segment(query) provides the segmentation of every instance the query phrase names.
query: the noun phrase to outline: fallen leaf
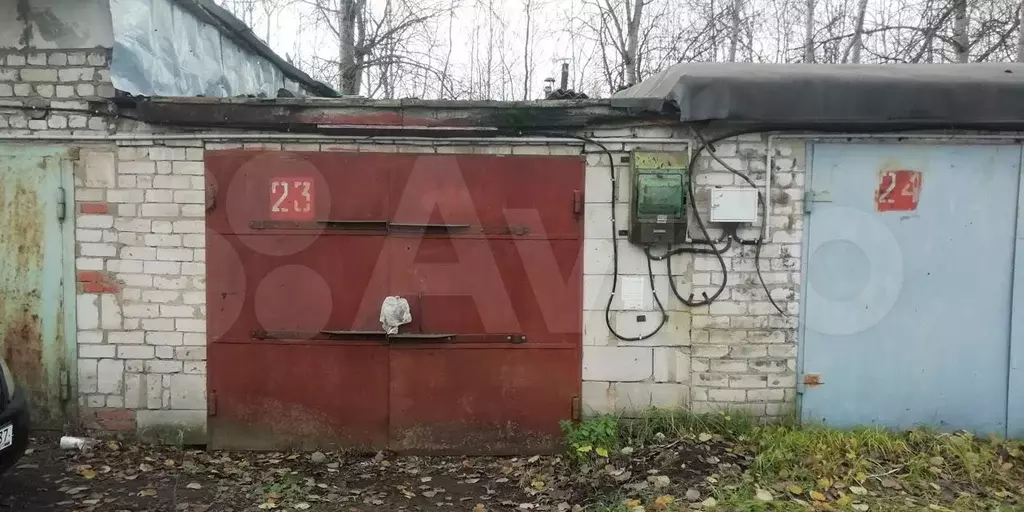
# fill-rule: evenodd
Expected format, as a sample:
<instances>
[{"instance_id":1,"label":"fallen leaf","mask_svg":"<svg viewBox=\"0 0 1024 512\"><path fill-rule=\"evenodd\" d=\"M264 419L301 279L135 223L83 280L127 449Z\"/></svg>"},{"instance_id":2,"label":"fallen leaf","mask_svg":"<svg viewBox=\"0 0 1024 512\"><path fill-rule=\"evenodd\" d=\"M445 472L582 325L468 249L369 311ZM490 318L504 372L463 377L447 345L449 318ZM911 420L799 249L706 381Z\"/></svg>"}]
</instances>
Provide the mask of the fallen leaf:
<instances>
[{"instance_id":1,"label":"fallen leaf","mask_svg":"<svg viewBox=\"0 0 1024 512\"><path fill-rule=\"evenodd\" d=\"M866 495L868 492L866 488L858 486L851 486L849 489L851 493L855 494L856 495Z\"/></svg>"},{"instance_id":2,"label":"fallen leaf","mask_svg":"<svg viewBox=\"0 0 1024 512\"><path fill-rule=\"evenodd\" d=\"M438 493L437 491L431 490L429 491L425 491L421 493L423 497L431 498L435 497Z\"/></svg>"},{"instance_id":3,"label":"fallen leaf","mask_svg":"<svg viewBox=\"0 0 1024 512\"><path fill-rule=\"evenodd\" d=\"M608 457L609 453L607 449L602 447L595 448L595 452L598 456L603 457Z\"/></svg>"},{"instance_id":4,"label":"fallen leaf","mask_svg":"<svg viewBox=\"0 0 1024 512\"><path fill-rule=\"evenodd\" d=\"M670 495L662 495L654 500L655 505L662 507L666 507L674 502L674 498Z\"/></svg>"},{"instance_id":5,"label":"fallen leaf","mask_svg":"<svg viewBox=\"0 0 1024 512\"><path fill-rule=\"evenodd\" d=\"M156 496L158 492L154 489L143 489L143 490L139 492L139 496Z\"/></svg>"},{"instance_id":6,"label":"fallen leaf","mask_svg":"<svg viewBox=\"0 0 1024 512\"><path fill-rule=\"evenodd\" d=\"M858 512L865 512L869 510L869 505L865 504L857 503L859 504L854 504L850 507L854 510Z\"/></svg>"},{"instance_id":7,"label":"fallen leaf","mask_svg":"<svg viewBox=\"0 0 1024 512\"><path fill-rule=\"evenodd\" d=\"M82 468L84 469L79 470L79 475L86 479L92 479L97 476L97 472L91 469L87 468Z\"/></svg>"},{"instance_id":8,"label":"fallen leaf","mask_svg":"<svg viewBox=\"0 0 1024 512\"><path fill-rule=\"evenodd\" d=\"M141 471L145 472L149 472L153 470L154 469L152 465L145 463L141 463L143 464L140 464L138 469Z\"/></svg>"},{"instance_id":9,"label":"fallen leaf","mask_svg":"<svg viewBox=\"0 0 1024 512\"><path fill-rule=\"evenodd\" d=\"M533 480L531 483L531 487L535 488L536 489L543 489L545 486L545 482L541 480L537 479L538 480Z\"/></svg>"},{"instance_id":10,"label":"fallen leaf","mask_svg":"<svg viewBox=\"0 0 1024 512\"><path fill-rule=\"evenodd\" d=\"M592 451L593 450L592 446L588 445L582 445L578 447L577 446L576 451L580 453L588 453Z\"/></svg>"},{"instance_id":11,"label":"fallen leaf","mask_svg":"<svg viewBox=\"0 0 1024 512\"><path fill-rule=\"evenodd\" d=\"M774 496L770 491L763 489L758 489L755 494L755 498L759 501L764 502L770 502L774 500Z\"/></svg>"},{"instance_id":12,"label":"fallen leaf","mask_svg":"<svg viewBox=\"0 0 1024 512\"><path fill-rule=\"evenodd\" d=\"M697 489L689 488L685 494L685 498L689 501L694 502L699 500L701 495Z\"/></svg>"},{"instance_id":13,"label":"fallen leaf","mask_svg":"<svg viewBox=\"0 0 1024 512\"><path fill-rule=\"evenodd\" d=\"M532 463L531 464L536 462L539 460L539 456L538 455L534 455L528 459L528 463Z\"/></svg>"},{"instance_id":14,"label":"fallen leaf","mask_svg":"<svg viewBox=\"0 0 1024 512\"><path fill-rule=\"evenodd\" d=\"M707 442L713 439L713 435L709 433L705 432L706 433L702 433L698 436L698 440L701 442Z\"/></svg>"},{"instance_id":15,"label":"fallen leaf","mask_svg":"<svg viewBox=\"0 0 1024 512\"><path fill-rule=\"evenodd\" d=\"M472 512L486 512L486 508L483 504L479 503L478 503L473 507Z\"/></svg>"},{"instance_id":16,"label":"fallen leaf","mask_svg":"<svg viewBox=\"0 0 1024 512\"><path fill-rule=\"evenodd\" d=\"M308 503L304 502L300 502L295 504L292 507L298 510L308 510L312 506Z\"/></svg>"},{"instance_id":17,"label":"fallen leaf","mask_svg":"<svg viewBox=\"0 0 1024 512\"><path fill-rule=\"evenodd\" d=\"M809 494L810 498L815 501L823 502L827 500L826 496L822 493L817 491L811 491Z\"/></svg>"},{"instance_id":18,"label":"fallen leaf","mask_svg":"<svg viewBox=\"0 0 1024 512\"><path fill-rule=\"evenodd\" d=\"M620 452L623 455L630 455L634 452L634 448L628 446L621 449Z\"/></svg>"},{"instance_id":19,"label":"fallen leaf","mask_svg":"<svg viewBox=\"0 0 1024 512\"><path fill-rule=\"evenodd\" d=\"M424 483L429 482L432 480L432 477L427 476L420 478L420 481Z\"/></svg>"},{"instance_id":20,"label":"fallen leaf","mask_svg":"<svg viewBox=\"0 0 1024 512\"><path fill-rule=\"evenodd\" d=\"M277 503L268 501L263 503L258 506L259 509L264 510L270 509L274 509L278 507Z\"/></svg>"},{"instance_id":21,"label":"fallen leaf","mask_svg":"<svg viewBox=\"0 0 1024 512\"><path fill-rule=\"evenodd\" d=\"M530 510L536 508L535 504L526 503L523 503L519 504L519 509L528 510Z\"/></svg>"},{"instance_id":22,"label":"fallen leaf","mask_svg":"<svg viewBox=\"0 0 1024 512\"><path fill-rule=\"evenodd\" d=\"M790 484L786 489L788 493L795 495L802 495L804 491L803 490L801 486L794 484Z\"/></svg>"},{"instance_id":23,"label":"fallen leaf","mask_svg":"<svg viewBox=\"0 0 1024 512\"><path fill-rule=\"evenodd\" d=\"M198 483L192 482L194 483L190 483L186 486L188 489L192 489L197 490L202 488L202 485Z\"/></svg>"},{"instance_id":24,"label":"fallen leaf","mask_svg":"<svg viewBox=\"0 0 1024 512\"><path fill-rule=\"evenodd\" d=\"M714 497L710 497L700 503L703 508L713 508L717 506L717 501Z\"/></svg>"}]
</instances>

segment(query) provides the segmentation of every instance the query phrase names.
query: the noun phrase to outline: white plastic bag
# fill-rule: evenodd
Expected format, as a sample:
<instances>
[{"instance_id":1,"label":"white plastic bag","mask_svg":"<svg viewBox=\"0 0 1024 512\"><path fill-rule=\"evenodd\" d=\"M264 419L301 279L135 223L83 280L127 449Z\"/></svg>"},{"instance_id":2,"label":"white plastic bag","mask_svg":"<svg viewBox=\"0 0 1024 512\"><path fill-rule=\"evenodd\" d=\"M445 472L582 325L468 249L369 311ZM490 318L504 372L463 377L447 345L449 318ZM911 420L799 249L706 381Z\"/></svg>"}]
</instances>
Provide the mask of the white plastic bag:
<instances>
[{"instance_id":1,"label":"white plastic bag","mask_svg":"<svg viewBox=\"0 0 1024 512\"><path fill-rule=\"evenodd\" d=\"M388 334L397 334L399 326L410 323L412 320L408 302L407 300L399 296L388 296L383 300L380 315L380 320L383 330Z\"/></svg>"}]
</instances>

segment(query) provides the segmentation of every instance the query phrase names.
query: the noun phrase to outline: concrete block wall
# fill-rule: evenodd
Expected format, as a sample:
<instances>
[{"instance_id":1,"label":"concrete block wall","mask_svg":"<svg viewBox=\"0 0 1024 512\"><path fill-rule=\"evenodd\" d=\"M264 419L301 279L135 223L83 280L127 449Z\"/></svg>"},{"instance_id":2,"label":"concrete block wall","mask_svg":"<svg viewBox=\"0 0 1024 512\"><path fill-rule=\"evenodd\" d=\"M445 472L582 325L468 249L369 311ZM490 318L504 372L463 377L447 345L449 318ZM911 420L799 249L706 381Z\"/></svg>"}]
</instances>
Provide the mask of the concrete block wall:
<instances>
[{"instance_id":1,"label":"concrete block wall","mask_svg":"<svg viewBox=\"0 0 1024 512\"><path fill-rule=\"evenodd\" d=\"M742 409L761 416L786 415L796 397L796 316L798 311L804 179L802 143L773 144L771 232L761 251L761 272L769 291L788 316L780 315L769 301L755 271L753 246L733 246L723 255L729 284L713 304L689 308L672 293L665 261L653 261L654 288L666 311L666 324L654 335L642 341L624 341L611 334L608 324L626 338L652 333L662 318L652 295L645 253L618 235L619 277L608 323L604 311L612 286L611 191L608 156L589 147L586 178L585 310L583 332L583 405L586 413L634 414L650 406L706 411ZM688 151L687 141L680 133L678 144L646 143L642 139L672 137L670 129L652 129L600 132L595 135L638 137L636 142L607 144L617 176L616 232L627 229L629 188L629 150ZM681 255L672 257L672 277L681 296L714 294L723 278L722 266L714 255ZM716 143L716 154L730 166L745 173L763 188L768 142L764 135L748 135ZM710 187L748 185L704 152L695 164L696 202L707 224ZM623 288L640 284L644 291L642 308L623 308ZM742 239L757 239L760 223L738 230ZM690 236L699 239L702 235L691 222ZM713 238L722 231L709 225Z\"/></svg>"}]
</instances>

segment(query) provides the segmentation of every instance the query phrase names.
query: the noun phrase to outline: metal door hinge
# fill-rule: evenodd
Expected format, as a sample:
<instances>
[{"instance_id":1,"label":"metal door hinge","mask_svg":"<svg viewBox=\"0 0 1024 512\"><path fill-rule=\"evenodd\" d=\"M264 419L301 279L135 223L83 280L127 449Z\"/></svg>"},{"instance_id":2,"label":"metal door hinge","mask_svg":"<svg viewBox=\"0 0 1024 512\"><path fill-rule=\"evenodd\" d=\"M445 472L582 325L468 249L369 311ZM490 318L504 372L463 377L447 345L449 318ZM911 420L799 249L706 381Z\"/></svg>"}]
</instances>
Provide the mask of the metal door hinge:
<instances>
[{"instance_id":1,"label":"metal door hinge","mask_svg":"<svg viewBox=\"0 0 1024 512\"><path fill-rule=\"evenodd\" d=\"M571 400L571 418L573 421L577 421L581 420L581 404L579 396L574 396Z\"/></svg>"},{"instance_id":2,"label":"metal door hinge","mask_svg":"<svg viewBox=\"0 0 1024 512\"><path fill-rule=\"evenodd\" d=\"M67 215L67 210L66 191L64 187L58 187L57 195L57 217L60 222L62 222L66 219Z\"/></svg>"},{"instance_id":3,"label":"metal door hinge","mask_svg":"<svg viewBox=\"0 0 1024 512\"><path fill-rule=\"evenodd\" d=\"M216 416L217 412L217 397L216 392L210 391L208 394L208 416L213 417L211 416Z\"/></svg>"},{"instance_id":4,"label":"metal door hinge","mask_svg":"<svg viewBox=\"0 0 1024 512\"><path fill-rule=\"evenodd\" d=\"M582 194L580 190L574 190L573 193L573 202L572 200L573 212L574 214L578 214L582 213L583 205L583 201Z\"/></svg>"},{"instance_id":5,"label":"metal door hinge","mask_svg":"<svg viewBox=\"0 0 1024 512\"><path fill-rule=\"evenodd\" d=\"M66 401L70 399L71 392L70 387L70 377L69 373L66 368L61 368L59 373L60 387L60 398L62 401Z\"/></svg>"}]
</instances>

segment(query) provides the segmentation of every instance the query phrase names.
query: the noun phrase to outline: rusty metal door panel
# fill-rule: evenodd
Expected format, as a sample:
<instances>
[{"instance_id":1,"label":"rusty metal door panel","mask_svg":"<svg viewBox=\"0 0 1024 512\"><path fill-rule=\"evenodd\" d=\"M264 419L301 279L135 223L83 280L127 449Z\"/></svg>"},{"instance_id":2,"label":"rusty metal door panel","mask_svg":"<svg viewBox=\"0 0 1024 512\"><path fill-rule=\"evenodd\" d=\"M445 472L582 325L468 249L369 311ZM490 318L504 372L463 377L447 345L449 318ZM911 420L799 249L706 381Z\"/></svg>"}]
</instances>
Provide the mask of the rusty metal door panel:
<instances>
[{"instance_id":1,"label":"rusty metal door panel","mask_svg":"<svg viewBox=\"0 0 1024 512\"><path fill-rule=\"evenodd\" d=\"M219 233L273 234L286 230L312 237L321 234L360 232L379 232L389 215L388 196L388 177L402 162L388 154L264 152L238 150L206 152L208 228Z\"/></svg>"},{"instance_id":2,"label":"rusty metal door panel","mask_svg":"<svg viewBox=\"0 0 1024 512\"><path fill-rule=\"evenodd\" d=\"M209 426L211 446L220 449L280 450L285 449L381 449L387 446L388 396L388 349L385 345L341 346L332 343L286 342L265 341L244 343L222 342L210 344L208 351L210 397Z\"/></svg>"},{"instance_id":3,"label":"rusty metal door panel","mask_svg":"<svg viewBox=\"0 0 1024 512\"><path fill-rule=\"evenodd\" d=\"M546 343L578 344L582 322L582 295L581 244L579 240L489 239L450 237L395 237L388 240L391 273L389 293L405 297L409 301L413 320L406 330L421 333L453 333L479 335L522 334L527 344ZM470 342L483 341L505 342L501 335L475 339Z\"/></svg>"},{"instance_id":4,"label":"rusty metal door panel","mask_svg":"<svg viewBox=\"0 0 1024 512\"><path fill-rule=\"evenodd\" d=\"M207 266L208 334L211 342L247 340L262 330L269 333L288 332L297 333L286 337L304 339L317 338L320 331L378 331L380 305L387 292L387 274L384 238L373 236L318 236L309 238L284 234L274 236L262 235L225 236L209 231L207 237Z\"/></svg>"},{"instance_id":5,"label":"rusty metal door panel","mask_svg":"<svg viewBox=\"0 0 1024 512\"><path fill-rule=\"evenodd\" d=\"M27 393L34 424L43 428L59 428L64 424L63 403L61 393L63 375L67 375L65 351L63 279L64 252L62 224L64 202L62 184L62 174L69 163L64 149L6 145L0 147L0 339L3 345L3 355Z\"/></svg>"},{"instance_id":6,"label":"rusty metal door panel","mask_svg":"<svg viewBox=\"0 0 1024 512\"><path fill-rule=\"evenodd\" d=\"M453 236L491 236L510 235L544 238L558 237L577 238L581 232L583 158L540 156L447 155L419 155L410 163L392 173L390 200L393 223L399 226L450 226L449 233Z\"/></svg>"},{"instance_id":7,"label":"rusty metal door panel","mask_svg":"<svg viewBox=\"0 0 1024 512\"><path fill-rule=\"evenodd\" d=\"M418 346L391 348L390 427L391 449L409 453L511 454L554 452L561 448L559 421L572 418L574 397L578 396L580 384L578 350L574 348L463 348Z\"/></svg>"}]
</instances>

